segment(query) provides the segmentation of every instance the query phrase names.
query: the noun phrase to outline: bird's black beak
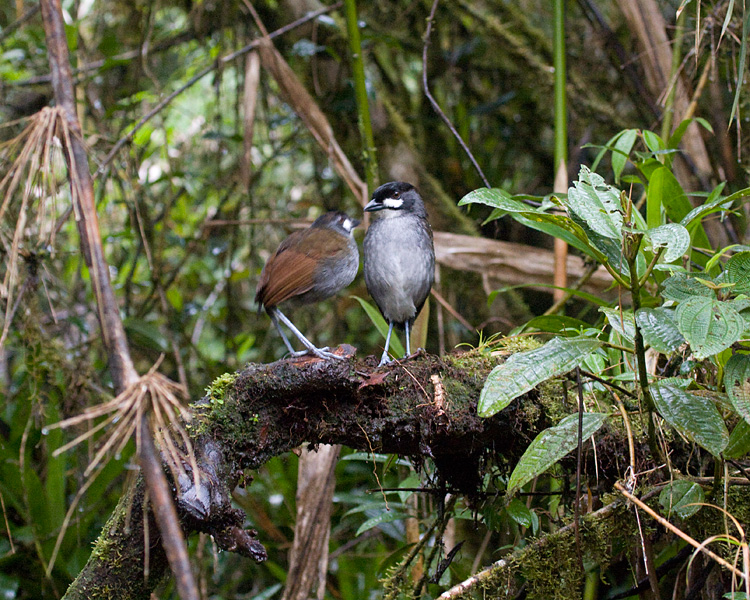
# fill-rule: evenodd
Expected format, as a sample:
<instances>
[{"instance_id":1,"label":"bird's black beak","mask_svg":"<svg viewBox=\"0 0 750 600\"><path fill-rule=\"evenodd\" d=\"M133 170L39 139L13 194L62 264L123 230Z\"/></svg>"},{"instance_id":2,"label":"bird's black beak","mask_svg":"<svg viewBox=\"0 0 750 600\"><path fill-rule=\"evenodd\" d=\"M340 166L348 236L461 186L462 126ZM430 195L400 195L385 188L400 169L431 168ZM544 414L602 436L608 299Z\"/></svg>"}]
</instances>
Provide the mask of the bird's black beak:
<instances>
[{"instance_id":1,"label":"bird's black beak","mask_svg":"<svg viewBox=\"0 0 750 600\"><path fill-rule=\"evenodd\" d=\"M377 211L382 210L386 207L378 200L373 199L362 209L366 212L373 212Z\"/></svg>"}]
</instances>

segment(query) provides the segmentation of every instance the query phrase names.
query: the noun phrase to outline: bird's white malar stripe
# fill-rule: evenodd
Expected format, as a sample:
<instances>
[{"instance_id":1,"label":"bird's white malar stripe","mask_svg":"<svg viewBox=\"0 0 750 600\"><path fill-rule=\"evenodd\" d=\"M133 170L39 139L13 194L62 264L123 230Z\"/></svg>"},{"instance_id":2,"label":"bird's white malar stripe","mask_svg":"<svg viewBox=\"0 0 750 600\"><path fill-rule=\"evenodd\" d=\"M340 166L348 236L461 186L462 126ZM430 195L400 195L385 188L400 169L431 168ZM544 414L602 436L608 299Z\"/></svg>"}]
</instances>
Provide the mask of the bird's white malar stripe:
<instances>
[{"instance_id":1,"label":"bird's white malar stripe","mask_svg":"<svg viewBox=\"0 0 750 600\"><path fill-rule=\"evenodd\" d=\"M396 209L400 208L403 204L403 200L394 198L388 198L383 201L383 205L387 208L392 209Z\"/></svg>"},{"instance_id":2,"label":"bird's white malar stripe","mask_svg":"<svg viewBox=\"0 0 750 600\"><path fill-rule=\"evenodd\" d=\"M343 227L346 231L351 232L353 228L353 224L351 219L348 218L344 220Z\"/></svg>"}]
</instances>

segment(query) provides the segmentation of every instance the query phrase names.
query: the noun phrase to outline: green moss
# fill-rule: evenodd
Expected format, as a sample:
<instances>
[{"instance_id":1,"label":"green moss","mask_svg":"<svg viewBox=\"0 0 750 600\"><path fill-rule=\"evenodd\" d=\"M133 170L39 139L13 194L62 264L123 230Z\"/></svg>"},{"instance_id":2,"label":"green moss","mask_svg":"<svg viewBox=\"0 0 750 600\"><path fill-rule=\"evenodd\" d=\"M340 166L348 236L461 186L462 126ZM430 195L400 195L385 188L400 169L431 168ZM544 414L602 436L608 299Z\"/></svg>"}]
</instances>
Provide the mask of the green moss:
<instances>
[{"instance_id":1,"label":"green moss","mask_svg":"<svg viewBox=\"0 0 750 600\"><path fill-rule=\"evenodd\" d=\"M237 373L225 373L216 378L205 390L205 394L209 398L210 404L223 404L227 391L234 383L237 377Z\"/></svg>"}]
</instances>

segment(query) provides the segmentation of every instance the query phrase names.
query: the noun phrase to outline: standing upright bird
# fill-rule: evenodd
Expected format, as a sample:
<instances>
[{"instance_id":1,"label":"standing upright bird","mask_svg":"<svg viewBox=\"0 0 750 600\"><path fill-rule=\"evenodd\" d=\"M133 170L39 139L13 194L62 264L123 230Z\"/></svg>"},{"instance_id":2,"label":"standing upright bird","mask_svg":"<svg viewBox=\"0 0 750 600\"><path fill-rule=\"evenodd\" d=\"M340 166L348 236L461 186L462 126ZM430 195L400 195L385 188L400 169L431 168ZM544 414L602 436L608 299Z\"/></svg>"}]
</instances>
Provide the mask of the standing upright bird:
<instances>
[{"instance_id":1,"label":"standing upright bird","mask_svg":"<svg viewBox=\"0 0 750 600\"><path fill-rule=\"evenodd\" d=\"M359 254L352 232L359 222L340 211L331 211L321 216L307 229L295 232L286 238L265 264L257 286L255 300L270 316L290 353L295 356L311 353L322 359L343 359L324 348L318 348L308 340L278 308L279 303L304 304L317 302L332 296L352 282L358 270ZM289 328L305 347L305 351L295 352L279 323L279 319Z\"/></svg>"},{"instance_id":2,"label":"standing upright bird","mask_svg":"<svg viewBox=\"0 0 750 600\"><path fill-rule=\"evenodd\" d=\"M405 182L390 182L376 189L370 202L363 209L369 212L379 211L380 215L369 227L364 240L364 274L366 287L389 325L384 351L379 366L390 362L388 350L394 324L405 330L406 342L406 356L410 355L409 331L429 295L434 279L434 266L435 260L432 231L430 227L422 198L413 185Z\"/></svg>"}]
</instances>

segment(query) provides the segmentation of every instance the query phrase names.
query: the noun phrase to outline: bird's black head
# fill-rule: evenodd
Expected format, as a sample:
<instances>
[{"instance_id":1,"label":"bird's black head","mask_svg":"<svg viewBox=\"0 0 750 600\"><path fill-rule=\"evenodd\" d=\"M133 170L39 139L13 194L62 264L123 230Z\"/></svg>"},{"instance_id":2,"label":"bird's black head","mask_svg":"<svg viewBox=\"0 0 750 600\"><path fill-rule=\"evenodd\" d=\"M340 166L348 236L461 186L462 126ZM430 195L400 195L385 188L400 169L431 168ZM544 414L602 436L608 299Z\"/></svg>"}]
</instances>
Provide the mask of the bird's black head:
<instances>
[{"instance_id":1,"label":"bird's black head","mask_svg":"<svg viewBox=\"0 0 750 600\"><path fill-rule=\"evenodd\" d=\"M370 202L365 206L364 210L370 212L385 210L410 212L426 218L426 213L422 199L419 193L414 186L406 182L391 182L383 185L376 189Z\"/></svg>"},{"instance_id":2,"label":"bird's black head","mask_svg":"<svg viewBox=\"0 0 750 600\"><path fill-rule=\"evenodd\" d=\"M351 235L353 229L359 225L360 221L352 218L342 211L330 211L321 216L313 223L311 227L332 229L346 235Z\"/></svg>"}]
</instances>

